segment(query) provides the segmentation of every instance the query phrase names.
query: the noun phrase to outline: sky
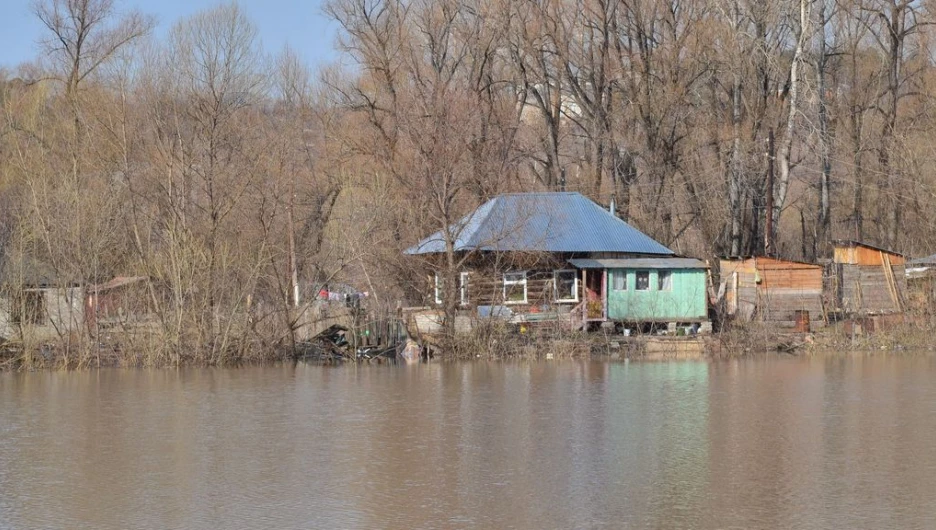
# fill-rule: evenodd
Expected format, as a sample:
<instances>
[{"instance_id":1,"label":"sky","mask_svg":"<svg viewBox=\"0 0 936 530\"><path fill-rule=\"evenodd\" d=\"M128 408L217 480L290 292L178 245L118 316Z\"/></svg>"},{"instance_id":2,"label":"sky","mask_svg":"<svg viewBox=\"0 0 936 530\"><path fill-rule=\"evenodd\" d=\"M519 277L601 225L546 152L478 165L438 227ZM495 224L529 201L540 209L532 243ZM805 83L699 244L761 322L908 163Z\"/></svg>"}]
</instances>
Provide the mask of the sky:
<instances>
[{"instance_id":1,"label":"sky","mask_svg":"<svg viewBox=\"0 0 936 530\"><path fill-rule=\"evenodd\" d=\"M259 36L266 52L277 53L288 43L312 66L324 65L339 60L335 44L338 25L322 13L322 0L239 0L238 4L258 27ZM45 36L44 28L32 12L32 0L0 0L0 67L14 68L21 63L35 59L39 51L37 41ZM163 37L179 19L218 5L220 0L115 0L114 5L119 12L135 8L157 17L156 38Z\"/></svg>"}]
</instances>

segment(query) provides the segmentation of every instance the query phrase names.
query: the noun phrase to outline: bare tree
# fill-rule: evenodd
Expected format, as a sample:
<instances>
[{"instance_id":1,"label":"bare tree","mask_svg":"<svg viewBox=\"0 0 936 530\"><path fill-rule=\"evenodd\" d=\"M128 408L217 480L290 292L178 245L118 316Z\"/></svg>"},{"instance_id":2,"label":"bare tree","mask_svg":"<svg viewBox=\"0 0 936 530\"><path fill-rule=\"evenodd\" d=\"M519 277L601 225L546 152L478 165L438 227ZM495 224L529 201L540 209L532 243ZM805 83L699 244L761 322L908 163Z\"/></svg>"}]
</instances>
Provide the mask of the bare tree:
<instances>
[{"instance_id":1,"label":"bare tree","mask_svg":"<svg viewBox=\"0 0 936 530\"><path fill-rule=\"evenodd\" d=\"M479 177L478 172L490 173L484 180L497 179L493 171L503 172L512 154L508 147L513 136L497 125L502 112L514 115L513 91L497 88L492 43L481 21L485 15L482 6L453 1L404 3L397 1L369 2L340 1L329 4L329 12L342 24L350 40L344 44L366 71L363 79L349 87L337 87L349 108L356 109L367 118L366 147L357 139L348 138L400 187L405 203L425 206L416 213L433 229L442 231L445 247L443 262L434 264L441 273L447 335L453 337L460 258L455 249L461 227L457 222L464 212L463 203L473 203L470 192ZM493 153L495 164L479 164L480 160Z\"/></svg>"},{"instance_id":2,"label":"bare tree","mask_svg":"<svg viewBox=\"0 0 936 530\"><path fill-rule=\"evenodd\" d=\"M772 226L767 235L767 246L766 251L768 255L776 252L772 245L776 238L776 234L780 221L780 214L785 204L789 187L792 168L791 162L793 142L797 132L795 128L800 111L800 94L802 90L802 67L805 60L806 46L811 37L811 12L813 0L799 0L798 11L798 16L795 22L793 35L794 43L793 56L790 64L788 86L784 95L787 100L787 109L785 123L780 141L779 152L779 175L773 191L773 208L769 214L772 219Z\"/></svg>"},{"instance_id":3,"label":"bare tree","mask_svg":"<svg viewBox=\"0 0 936 530\"><path fill-rule=\"evenodd\" d=\"M167 47L159 51L154 64L154 77L150 82L149 121L157 141L155 145L164 180L153 189L161 206L166 256L160 275L172 286L175 335L181 348L188 318L196 323L193 341L205 359L214 362L229 354L242 316L261 255L255 254L261 248L231 244L238 233L236 219L251 216L245 200L254 183L262 177L262 158L266 145L258 110L267 87L255 28L236 5L230 4L202 12L180 22L172 29ZM231 269L242 259L241 270Z\"/></svg>"},{"instance_id":4,"label":"bare tree","mask_svg":"<svg viewBox=\"0 0 936 530\"><path fill-rule=\"evenodd\" d=\"M54 66L54 70L63 82L67 94L72 94L78 90L80 84L123 47L148 34L154 25L154 19L135 11L129 11L118 17L113 0L36 0L33 11L51 35L42 41L43 50Z\"/></svg>"},{"instance_id":5,"label":"bare tree","mask_svg":"<svg viewBox=\"0 0 936 530\"><path fill-rule=\"evenodd\" d=\"M827 240L831 225L831 210L830 189L832 174L832 164L833 134L830 123L828 74L832 56L839 52L829 43L830 37L834 38L833 28L831 28L832 21L836 14L836 5L829 0L817 0L818 4L817 14L818 46L815 55L815 65L817 100L817 118L818 122L820 179L816 236L812 248L812 259L816 258L820 251L819 245L824 245Z\"/></svg>"}]
</instances>

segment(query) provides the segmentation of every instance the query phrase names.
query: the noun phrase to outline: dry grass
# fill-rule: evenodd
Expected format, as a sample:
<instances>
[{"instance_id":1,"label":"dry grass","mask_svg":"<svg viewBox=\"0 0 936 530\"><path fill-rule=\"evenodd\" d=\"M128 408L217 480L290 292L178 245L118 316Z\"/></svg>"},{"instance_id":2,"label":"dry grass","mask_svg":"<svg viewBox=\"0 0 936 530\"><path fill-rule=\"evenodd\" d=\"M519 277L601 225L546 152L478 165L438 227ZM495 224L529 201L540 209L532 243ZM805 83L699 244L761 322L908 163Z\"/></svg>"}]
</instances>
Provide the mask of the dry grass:
<instances>
[{"instance_id":1,"label":"dry grass","mask_svg":"<svg viewBox=\"0 0 936 530\"><path fill-rule=\"evenodd\" d=\"M814 343L810 345L809 351L817 353L840 352L878 352L929 353L935 350L933 338L936 333L936 317L930 316L918 317L908 315L904 321L867 333L853 332L850 328L842 323L831 326L816 336Z\"/></svg>"},{"instance_id":2,"label":"dry grass","mask_svg":"<svg viewBox=\"0 0 936 530\"><path fill-rule=\"evenodd\" d=\"M572 332L551 326L521 328L498 322L491 322L475 325L470 333L460 334L453 340L448 341L449 347L439 347L437 357L446 360L460 360L477 359L492 360L515 359L563 359L587 356L591 353L591 342L587 335L577 332Z\"/></svg>"}]
</instances>

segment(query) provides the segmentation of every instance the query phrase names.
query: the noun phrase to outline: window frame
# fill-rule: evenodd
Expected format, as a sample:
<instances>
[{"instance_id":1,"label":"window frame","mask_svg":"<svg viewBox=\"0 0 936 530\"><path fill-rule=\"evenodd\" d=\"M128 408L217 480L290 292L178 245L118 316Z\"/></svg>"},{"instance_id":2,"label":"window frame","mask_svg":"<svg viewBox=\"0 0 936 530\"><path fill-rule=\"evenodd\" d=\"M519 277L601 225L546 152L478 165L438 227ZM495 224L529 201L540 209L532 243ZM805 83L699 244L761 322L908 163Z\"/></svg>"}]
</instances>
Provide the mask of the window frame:
<instances>
[{"instance_id":1,"label":"window frame","mask_svg":"<svg viewBox=\"0 0 936 530\"><path fill-rule=\"evenodd\" d=\"M635 291L652 291L652 286L650 270L635 270ZM642 274L646 274L646 287L641 289L640 285L640 277Z\"/></svg>"},{"instance_id":2,"label":"window frame","mask_svg":"<svg viewBox=\"0 0 936 530\"><path fill-rule=\"evenodd\" d=\"M468 290L469 284L469 275L470 273L466 271L462 271L459 275L459 282L460 304L462 307L469 305L469 294Z\"/></svg>"},{"instance_id":3,"label":"window frame","mask_svg":"<svg viewBox=\"0 0 936 530\"><path fill-rule=\"evenodd\" d=\"M555 303L577 303L579 300L579 280L578 271L574 269L561 269L553 271L553 292ZM572 298L559 298L559 293L558 289L559 285L559 276L564 273L571 273L573 277L572 294L573 294Z\"/></svg>"},{"instance_id":4,"label":"window frame","mask_svg":"<svg viewBox=\"0 0 936 530\"><path fill-rule=\"evenodd\" d=\"M502 282L503 280L503 299L505 305L522 305L528 303L528 278L527 271L512 271L503 273ZM509 300L507 295L508 287L522 285L523 299L521 300ZM507 279L509 275L522 275L522 279L518 280L509 280Z\"/></svg>"},{"instance_id":5,"label":"window frame","mask_svg":"<svg viewBox=\"0 0 936 530\"><path fill-rule=\"evenodd\" d=\"M460 306L466 306L469 304L468 291L467 292L468 285L469 271L461 271L459 274L459 302ZM443 305L442 294L442 290L440 274L441 273L437 272L434 275L434 301L436 305Z\"/></svg>"},{"instance_id":6,"label":"window frame","mask_svg":"<svg viewBox=\"0 0 936 530\"><path fill-rule=\"evenodd\" d=\"M663 292L671 292L673 289L673 277L672 270L666 269L661 269L657 271L657 290ZM663 281L664 275L668 280L668 285L664 287Z\"/></svg>"},{"instance_id":7,"label":"window frame","mask_svg":"<svg viewBox=\"0 0 936 530\"><path fill-rule=\"evenodd\" d=\"M628 271L627 269L614 269L621 272L614 272L612 275L611 290L617 292L625 292L629 290L627 285ZM618 281L618 277L622 279L622 287L617 289L616 282Z\"/></svg>"}]
</instances>

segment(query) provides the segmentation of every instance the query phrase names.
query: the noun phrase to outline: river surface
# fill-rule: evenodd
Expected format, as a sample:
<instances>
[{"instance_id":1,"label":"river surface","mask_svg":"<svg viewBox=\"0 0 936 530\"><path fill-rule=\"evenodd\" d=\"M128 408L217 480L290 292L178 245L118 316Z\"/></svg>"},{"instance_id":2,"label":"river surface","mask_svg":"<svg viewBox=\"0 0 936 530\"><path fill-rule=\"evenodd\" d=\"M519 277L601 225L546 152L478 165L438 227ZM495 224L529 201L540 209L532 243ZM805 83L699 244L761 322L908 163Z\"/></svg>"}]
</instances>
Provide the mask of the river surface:
<instances>
[{"instance_id":1,"label":"river surface","mask_svg":"<svg viewBox=\"0 0 936 530\"><path fill-rule=\"evenodd\" d=\"M936 360L924 357L862 357L805 359L771 358L725 362L631 363L569 362L440 364L412 366L321 367L308 365L204 370L106 370L77 373L0 374L0 529L522 528L785 529L838 528L936 528Z\"/></svg>"}]
</instances>

